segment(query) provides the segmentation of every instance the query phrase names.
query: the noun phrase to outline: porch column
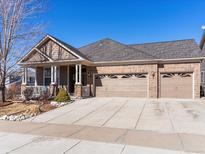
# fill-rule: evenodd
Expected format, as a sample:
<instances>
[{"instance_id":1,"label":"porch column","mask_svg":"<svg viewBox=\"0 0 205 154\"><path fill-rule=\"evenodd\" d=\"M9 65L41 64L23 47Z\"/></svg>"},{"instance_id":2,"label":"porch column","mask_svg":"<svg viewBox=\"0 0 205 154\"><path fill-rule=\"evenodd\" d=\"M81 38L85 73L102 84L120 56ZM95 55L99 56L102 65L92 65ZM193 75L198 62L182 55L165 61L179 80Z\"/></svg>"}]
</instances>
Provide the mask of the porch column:
<instances>
[{"instance_id":1,"label":"porch column","mask_svg":"<svg viewBox=\"0 0 205 154\"><path fill-rule=\"evenodd\" d=\"M76 67L76 75L75 90L75 96L80 97L82 97L82 87L81 76L82 72L81 74L82 69L82 65L80 64L76 64L75 69Z\"/></svg>"},{"instance_id":2,"label":"porch column","mask_svg":"<svg viewBox=\"0 0 205 154\"><path fill-rule=\"evenodd\" d=\"M69 93L70 91L70 81L69 83L70 80L70 76L69 78L70 74L70 71L69 73L70 69L70 66L68 64L67 69L67 89Z\"/></svg>"},{"instance_id":3,"label":"porch column","mask_svg":"<svg viewBox=\"0 0 205 154\"><path fill-rule=\"evenodd\" d=\"M27 85L27 67L23 67L22 81L23 86L24 85Z\"/></svg>"},{"instance_id":4,"label":"porch column","mask_svg":"<svg viewBox=\"0 0 205 154\"><path fill-rule=\"evenodd\" d=\"M76 80L75 84L82 84L82 80L81 82L82 78L81 80L82 70L82 65L80 64L76 64L75 69L76 67Z\"/></svg>"},{"instance_id":5,"label":"porch column","mask_svg":"<svg viewBox=\"0 0 205 154\"><path fill-rule=\"evenodd\" d=\"M54 70L52 65L51 68L51 84L54 84Z\"/></svg>"},{"instance_id":6,"label":"porch column","mask_svg":"<svg viewBox=\"0 0 205 154\"><path fill-rule=\"evenodd\" d=\"M52 96L56 96L57 94L57 66L51 66L51 81L50 92Z\"/></svg>"},{"instance_id":7,"label":"porch column","mask_svg":"<svg viewBox=\"0 0 205 154\"><path fill-rule=\"evenodd\" d=\"M82 65L80 63L79 68L79 84L82 84L82 78L81 80L82 76Z\"/></svg>"},{"instance_id":8,"label":"porch column","mask_svg":"<svg viewBox=\"0 0 205 154\"><path fill-rule=\"evenodd\" d=\"M78 84L78 65L75 65L75 84Z\"/></svg>"},{"instance_id":9,"label":"porch column","mask_svg":"<svg viewBox=\"0 0 205 154\"><path fill-rule=\"evenodd\" d=\"M57 78L57 67L55 66L51 66L51 84L56 84Z\"/></svg>"},{"instance_id":10,"label":"porch column","mask_svg":"<svg viewBox=\"0 0 205 154\"><path fill-rule=\"evenodd\" d=\"M57 66L54 66L54 82L56 85L57 81Z\"/></svg>"},{"instance_id":11,"label":"porch column","mask_svg":"<svg viewBox=\"0 0 205 154\"><path fill-rule=\"evenodd\" d=\"M35 86L37 86L37 68L35 68Z\"/></svg>"}]
</instances>

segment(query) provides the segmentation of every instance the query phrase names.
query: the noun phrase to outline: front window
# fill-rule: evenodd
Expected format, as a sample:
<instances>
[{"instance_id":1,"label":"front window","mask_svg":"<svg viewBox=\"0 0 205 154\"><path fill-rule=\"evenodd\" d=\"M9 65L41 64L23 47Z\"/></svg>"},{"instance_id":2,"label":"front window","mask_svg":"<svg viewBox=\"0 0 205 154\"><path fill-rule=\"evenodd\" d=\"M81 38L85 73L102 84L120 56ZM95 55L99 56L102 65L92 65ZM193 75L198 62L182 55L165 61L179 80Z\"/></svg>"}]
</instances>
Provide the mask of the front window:
<instances>
[{"instance_id":1,"label":"front window","mask_svg":"<svg viewBox=\"0 0 205 154\"><path fill-rule=\"evenodd\" d=\"M201 83L204 83L204 71L202 71L201 74Z\"/></svg>"},{"instance_id":2,"label":"front window","mask_svg":"<svg viewBox=\"0 0 205 154\"><path fill-rule=\"evenodd\" d=\"M51 68L45 68L44 71L44 77L45 85L47 86L51 84Z\"/></svg>"}]
</instances>

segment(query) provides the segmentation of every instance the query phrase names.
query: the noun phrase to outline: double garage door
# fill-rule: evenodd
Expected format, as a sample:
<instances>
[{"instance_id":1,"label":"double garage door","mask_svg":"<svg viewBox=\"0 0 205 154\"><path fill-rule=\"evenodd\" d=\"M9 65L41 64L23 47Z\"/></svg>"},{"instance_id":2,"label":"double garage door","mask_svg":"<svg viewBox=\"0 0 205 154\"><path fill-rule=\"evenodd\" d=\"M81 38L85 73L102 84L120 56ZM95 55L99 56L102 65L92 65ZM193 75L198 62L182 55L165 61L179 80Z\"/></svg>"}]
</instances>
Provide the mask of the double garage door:
<instances>
[{"instance_id":1,"label":"double garage door","mask_svg":"<svg viewBox=\"0 0 205 154\"><path fill-rule=\"evenodd\" d=\"M141 74L137 73L135 74L124 74L102 75L96 75L95 78L96 96L100 96L121 97L147 97L148 87L148 81L147 74Z\"/></svg>"},{"instance_id":2,"label":"double garage door","mask_svg":"<svg viewBox=\"0 0 205 154\"><path fill-rule=\"evenodd\" d=\"M148 74L144 73L137 73L133 74L116 74L108 75L104 74L98 75L95 76L95 92L96 96L109 97L140 97L144 98L148 97L149 89L149 85ZM193 81L193 77L192 73L167 73L165 74L160 74L160 77L158 87L159 93L159 97L164 98L192 98Z\"/></svg>"}]
</instances>

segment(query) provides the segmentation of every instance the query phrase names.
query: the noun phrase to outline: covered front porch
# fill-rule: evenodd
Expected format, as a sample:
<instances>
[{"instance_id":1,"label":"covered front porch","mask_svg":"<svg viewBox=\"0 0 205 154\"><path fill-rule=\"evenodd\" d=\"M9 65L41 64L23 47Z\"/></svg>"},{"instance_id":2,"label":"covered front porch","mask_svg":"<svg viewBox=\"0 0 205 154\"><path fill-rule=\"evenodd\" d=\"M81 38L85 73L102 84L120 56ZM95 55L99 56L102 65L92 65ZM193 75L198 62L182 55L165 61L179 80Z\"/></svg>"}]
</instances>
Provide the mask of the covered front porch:
<instances>
[{"instance_id":1,"label":"covered front porch","mask_svg":"<svg viewBox=\"0 0 205 154\"><path fill-rule=\"evenodd\" d=\"M50 95L55 96L60 88L63 88L67 90L69 94L77 97L81 97L90 96L90 88L88 84L87 86L87 73L86 66L81 64L60 64L56 65L49 64L45 65L39 65L35 66L31 65L21 67L23 71L22 76L22 90L26 87L32 87L34 92L34 95L39 95L45 92L49 92ZM28 84L28 69L32 69L35 73L35 81L33 85L32 84Z\"/></svg>"},{"instance_id":2,"label":"covered front porch","mask_svg":"<svg viewBox=\"0 0 205 154\"><path fill-rule=\"evenodd\" d=\"M90 77L92 78L90 74L87 70L92 64L89 60L75 48L49 35L47 35L26 54L18 63L21 67L23 71L22 74L22 85L21 92L27 87L32 87L34 90L34 94L38 95L45 91L49 92L50 95L55 96L57 93L59 88L65 88L69 94L78 97L86 97L90 96L90 92L91 90L90 86L88 82L90 83ZM33 69L35 73L35 82L32 84L28 83L28 69Z\"/></svg>"}]
</instances>

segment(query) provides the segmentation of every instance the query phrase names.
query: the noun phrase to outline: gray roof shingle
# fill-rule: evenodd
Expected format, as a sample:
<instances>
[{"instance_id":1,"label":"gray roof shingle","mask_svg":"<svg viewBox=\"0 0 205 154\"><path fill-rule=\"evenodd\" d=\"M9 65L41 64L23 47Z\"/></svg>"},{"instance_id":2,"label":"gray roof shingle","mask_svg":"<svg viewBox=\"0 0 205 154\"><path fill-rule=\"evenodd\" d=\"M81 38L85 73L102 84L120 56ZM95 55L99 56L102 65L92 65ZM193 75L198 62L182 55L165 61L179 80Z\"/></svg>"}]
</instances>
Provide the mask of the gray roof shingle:
<instances>
[{"instance_id":1,"label":"gray roof shingle","mask_svg":"<svg viewBox=\"0 0 205 154\"><path fill-rule=\"evenodd\" d=\"M85 59L87 59L87 57L79 51L79 50L72 46L57 38L50 35L49 36L53 38L60 43L66 47L70 49L76 53L76 54Z\"/></svg>"},{"instance_id":2,"label":"gray roof shingle","mask_svg":"<svg viewBox=\"0 0 205 154\"><path fill-rule=\"evenodd\" d=\"M78 49L82 54L86 55L86 57L90 60L95 62L108 61L117 61L132 60L151 59L155 59L155 57L150 54L134 48L130 46L126 45L110 39L104 39L102 40L101 40Z\"/></svg>"},{"instance_id":3,"label":"gray roof shingle","mask_svg":"<svg viewBox=\"0 0 205 154\"><path fill-rule=\"evenodd\" d=\"M116 61L137 60L143 60L164 59L169 59L190 58L205 57L205 52L202 52L200 48L197 44L194 39L181 40L162 42L146 43L142 44L138 44L126 45L108 38L104 39L98 41L79 48L75 48L68 44L52 36L51 36L65 46L71 49L79 55L85 59L95 62L112 61Z\"/></svg>"},{"instance_id":4,"label":"gray roof shingle","mask_svg":"<svg viewBox=\"0 0 205 154\"><path fill-rule=\"evenodd\" d=\"M163 42L150 43L140 44L130 45L130 46L142 51L150 54L158 58L159 59L169 59L186 58L205 57L205 52L202 52L198 45L196 43L194 39L189 39L187 40L182 40Z\"/></svg>"}]
</instances>

